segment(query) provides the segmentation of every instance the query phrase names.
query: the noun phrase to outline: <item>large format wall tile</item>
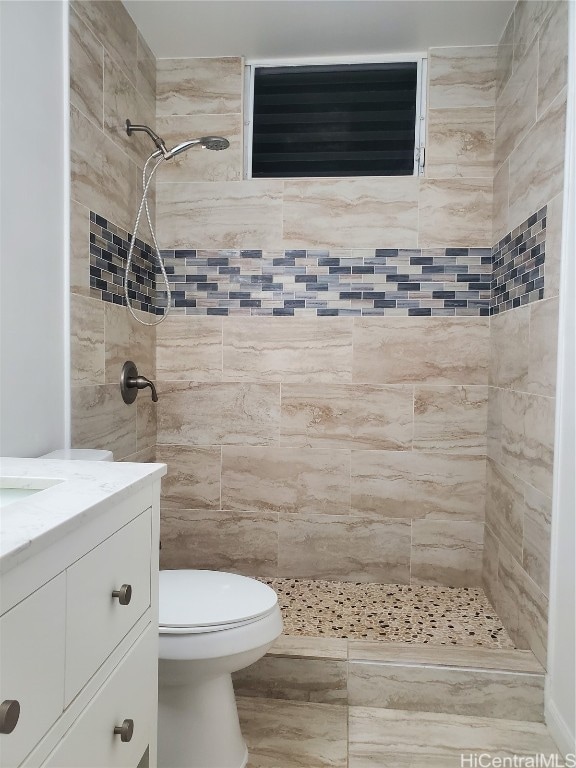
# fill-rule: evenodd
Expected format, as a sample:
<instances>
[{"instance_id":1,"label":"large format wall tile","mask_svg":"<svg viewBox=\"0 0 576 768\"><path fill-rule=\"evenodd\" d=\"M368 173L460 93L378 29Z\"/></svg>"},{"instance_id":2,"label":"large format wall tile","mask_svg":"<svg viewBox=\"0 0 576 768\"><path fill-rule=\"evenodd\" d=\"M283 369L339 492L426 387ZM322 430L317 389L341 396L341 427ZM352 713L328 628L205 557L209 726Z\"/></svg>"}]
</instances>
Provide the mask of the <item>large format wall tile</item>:
<instances>
[{"instance_id":1,"label":"large format wall tile","mask_svg":"<svg viewBox=\"0 0 576 768\"><path fill-rule=\"evenodd\" d=\"M419 224L418 243L419 247L437 247L446 246L479 247L491 245L492 237L491 215L492 211L492 179L464 178L455 179L425 179L421 182L419 212Z\"/></svg>"},{"instance_id":2,"label":"large format wall tile","mask_svg":"<svg viewBox=\"0 0 576 768\"><path fill-rule=\"evenodd\" d=\"M500 39L498 47L496 63L496 98L499 96L509 79L512 73L513 66L514 20L514 10L512 12Z\"/></svg>"},{"instance_id":3,"label":"large format wall tile","mask_svg":"<svg viewBox=\"0 0 576 768\"><path fill-rule=\"evenodd\" d=\"M509 162L507 159L495 174L493 182L492 221L492 241L495 243L500 241L511 229L508 217L509 174Z\"/></svg>"},{"instance_id":4,"label":"large format wall tile","mask_svg":"<svg viewBox=\"0 0 576 768\"><path fill-rule=\"evenodd\" d=\"M234 318L234 322L226 322L224 326L223 373L224 379L256 381L260 380L308 383L321 383L351 381L352 318L279 318L271 322L269 318Z\"/></svg>"},{"instance_id":5,"label":"large format wall tile","mask_svg":"<svg viewBox=\"0 0 576 768\"><path fill-rule=\"evenodd\" d=\"M476 107L472 108L437 109L428 111L428 136L426 166L426 174L428 178L476 177L492 178L493 168L494 124L494 107Z\"/></svg>"},{"instance_id":6,"label":"large format wall tile","mask_svg":"<svg viewBox=\"0 0 576 768\"><path fill-rule=\"evenodd\" d=\"M510 222L513 227L521 222L544 205L562 190L563 180L564 146L566 110L566 92L564 89L512 154L510 158Z\"/></svg>"},{"instance_id":7,"label":"large format wall tile","mask_svg":"<svg viewBox=\"0 0 576 768\"><path fill-rule=\"evenodd\" d=\"M162 509L220 509L221 447L202 447L179 445L157 445L157 461L168 464L168 472L162 483Z\"/></svg>"},{"instance_id":8,"label":"large format wall tile","mask_svg":"<svg viewBox=\"0 0 576 768\"><path fill-rule=\"evenodd\" d=\"M132 123L149 125L154 131L155 123L155 116L154 105L139 94L134 85L117 64L105 52L104 59L104 131L133 161L141 166L155 148L149 137L144 132L136 132L129 136L126 131L126 118L130 119ZM132 215L136 217L136 209Z\"/></svg>"},{"instance_id":9,"label":"large format wall tile","mask_svg":"<svg viewBox=\"0 0 576 768\"><path fill-rule=\"evenodd\" d=\"M544 697L544 676L528 674L478 670L474 671L445 667L413 665L365 663L351 662L349 666L348 686L350 706L361 706L420 712L443 712L449 714L479 716L537 722L543 721Z\"/></svg>"},{"instance_id":10,"label":"large format wall tile","mask_svg":"<svg viewBox=\"0 0 576 768\"><path fill-rule=\"evenodd\" d=\"M135 186L136 178L136 167L118 147L76 109L71 107L71 195L74 200L128 230L134 225L132 220L136 206Z\"/></svg>"},{"instance_id":11,"label":"large format wall tile","mask_svg":"<svg viewBox=\"0 0 576 768\"><path fill-rule=\"evenodd\" d=\"M415 452L367 451L352 451L351 493L352 511L378 519L391 518L427 518L437 520L471 520L482 521L484 516L485 459L481 456L464 456Z\"/></svg>"},{"instance_id":12,"label":"large format wall tile","mask_svg":"<svg viewBox=\"0 0 576 768\"><path fill-rule=\"evenodd\" d=\"M270 511L289 513L343 515L350 513L350 452L324 449L280 448L275 447L259 448L231 447L224 446L222 461L222 507L228 509Z\"/></svg>"},{"instance_id":13,"label":"large format wall tile","mask_svg":"<svg viewBox=\"0 0 576 768\"><path fill-rule=\"evenodd\" d=\"M123 365L126 361L131 360L136 364L140 374L153 380L156 376L155 365L155 348L156 336L154 327L146 327L133 318L125 307L120 306L105 302L106 383L118 383ZM150 315L140 312L138 315L150 323ZM149 389L139 396L150 397Z\"/></svg>"},{"instance_id":14,"label":"large format wall tile","mask_svg":"<svg viewBox=\"0 0 576 768\"><path fill-rule=\"evenodd\" d=\"M502 392L502 463L510 471L548 496L552 496L552 478L553 466L555 402L553 398L543 397L510 391Z\"/></svg>"},{"instance_id":15,"label":"large format wall tile","mask_svg":"<svg viewBox=\"0 0 576 768\"><path fill-rule=\"evenodd\" d=\"M141 34L138 31L137 44L137 63L138 65L136 86L139 93L145 98L154 104L154 111L156 103L156 58Z\"/></svg>"},{"instance_id":16,"label":"large format wall tile","mask_svg":"<svg viewBox=\"0 0 576 768\"><path fill-rule=\"evenodd\" d=\"M89 272L90 262L89 242L90 228L90 212L88 208L71 199L70 204L70 287L71 293L90 296L90 276Z\"/></svg>"},{"instance_id":17,"label":"large format wall tile","mask_svg":"<svg viewBox=\"0 0 576 768\"><path fill-rule=\"evenodd\" d=\"M458 386L423 387L416 384L414 398L414 449L450 453L485 455L486 450L487 409L488 388L484 386Z\"/></svg>"},{"instance_id":18,"label":"large format wall tile","mask_svg":"<svg viewBox=\"0 0 576 768\"><path fill-rule=\"evenodd\" d=\"M244 181L201 183L163 183L157 185L158 240L175 248L277 248L282 239L282 196L283 182L276 180L252 180Z\"/></svg>"},{"instance_id":19,"label":"large format wall tile","mask_svg":"<svg viewBox=\"0 0 576 768\"><path fill-rule=\"evenodd\" d=\"M157 405L150 399L138 398L136 405L136 423L137 431L136 435L138 452L152 448L156 449L157 431Z\"/></svg>"},{"instance_id":20,"label":"large format wall tile","mask_svg":"<svg viewBox=\"0 0 576 768\"><path fill-rule=\"evenodd\" d=\"M484 527L482 522L428 520L412 520L411 582L419 584L447 585L460 587L477 585L481 583L483 532Z\"/></svg>"},{"instance_id":21,"label":"large format wall tile","mask_svg":"<svg viewBox=\"0 0 576 768\"><path fill-rule=\"evenodd\" d=\"M498 594L498 572L499 550L499 542L496 536L491 530L488 524L486 523L484 533L482 567L482 584L485 592L491 604L495 607L497 603Z\"/></svg>"},{"instance_id":22,"label":"large format wall tile","mask_svg":"<svg viewBox=\"0 0 576 768\"><path fill-rule=\"evenodd\" d=\"M286 180L284 187L284 242L287 247L301 248L320 247L376 247L380 248L417 247L418 180L414 178L396 178L392 181L387 178L347 178L343 179Z\"/></svg>"},{"instance_id":23,"label":"large format wall tile","mask_svg":"<svg viewBox=\"0 0 576 768\"><path fill-rule=\"evenodd\" d=\"M524 461L522 478L539 490L547 495L552 497L554 449L555 403L553 398L534 396L526 396L526 404L524 430Z\"/></svg>"},{"instance_id":24,"label":"large format wall tile","mask_svg":"<svg viewBox=\"0 0 576 768\"><path fill-rule=\"evenodd\" d=\"M277 567L278 531L277 515L272 513L230 512L213 510L189 510L163 509L161 513L161 567L174 569L181 568L220 570L251 576L275 576Z\"/></svg>"},{"instance_id":25,"label":"large format wall tile","mask_svg":"<svg viewBox=\"0 0 576 768\"><path fill-rule=\"evenodd\" d=\"M551 546L551 525L552 499L526 483L525 487L524 502L525 507L524 514L522 564L527 573L545 595L549 593L549 585Z\"/></svg>"},{"instance_id":26,"label":"large format wall tile","mask_svg":"<svg viewBox=\"0 0 576 768\"><path fill-rule=\"evenodd\" d=\"M562 1L548 4L552 7L540 30L538 43L539 53L538 84L538 112L540 116L550 105L556 96L565 86L567 82L568 52L568 2Z\"/></svg>"},{"instance_id":27,"label":"large format wall tile","mask_svg":"<svg viewBox=\"0 0 576 768\"><path fill-rule=\"evenodd\" d=\"M202 445L236 444L245 445L267 445L278 444L280 423L280 396L279 385L271 384L170 382L158 382L159 401L158 418L158 443Z\"/></svg>"},{"instance_id":28,"label":"large format wall tile","mask_svg":"<svg viewBox=\"0 0 576 768\"><path fill-rule=\"evenodd\" d=\"M411 317L407 318L362 318L354 321L353 381L358 382L390 384L407 383L448 384L486 384L488 371L488 345L489 331L487 321L483 318L432 319Z\"/></svg>"},{"instance_id":29,"label":"large format wall tile","mask_svg":"<svg viewBox=\"0 0 576 768\"><path fill-rule=\"evenodd\" d=\"M199 137L216 135L226 137L230 142L230 147L223 151L206 151L199 146L185 151L168 162L161 165L158 171L157 178L159 182L232 181L242 179L242 160L243 156L242 135L242 114L231 115L202 115L157 117L156 126L158 134L162 136L169 148L182 142Z\"/></svg>"},{"instance_id":30,"label":"large format wall tile","mask_svg":"<svg viewBox=\"0 0 576 768\"><path fill-rule=\"evenodd\" d=\"M555 297L551 299L532 303L530 307L529 363L527 377L527 390L535 394L554 397L556 390L556 376L558 333L558 301Z\"/></svg>"},{"instance_id":31,"label":"large format wall tile","mask_svg":"<svg viewBox=\"0 0 576 768\"><path fill-rule=\"evenodd\" d=\"M487 456L493 460L501 463L502 457L502 391L494 387L489 387L487 417Z\"/></svg>"},{"instance_id":32,"label":"large format wall tile","mask_svg":"<svg viewBox=\"0 0 576 768\"><path fill-rule=\"evenodd\" d=\"M529 356L529 326L530 308L526 306L492 316L490 323L490 384L495 387L521 390L525 389L528 372Z\"/></svg>"},{"instance_id":33,"label":"large format wall tile","mask_svg":"<svg viewBox=\"0 0 576 768\"><path fill-rule=\"evenodd\" d=\"M517 68L519 62L535 39L540 29L552 13L554 6L558 4L549 0L519 0L515 7L514 14L514 68Z\"/></svg>"},{"instance_id":34,"label":"large format wall tile","mask_svg":"<svg viewBox=\"0 0 576 768\"><path fill-rule=\"evenodd\" d=\"M354 448L392 450L407 450L411 448L413 427L413 399L412 386L381 387L368 385L343 385L325 384L320 390L314 385L284 384L282 390L281 445L321 448Z\"/></svg>"},{"instance_id":35,"label":"large format wall tile","mask_svg":"<svg viewBox=\"0 0 576 768\"><path fill-rule=\"evenodd\" d=\"M157 63L157 112L158 116L205 114L220 114L241 113L241 105L243 82L243 70L242 59L237 57L222 57L218 58L159 59Z\"/></svg>"},{"instance_id":36,"label":"large format wall tile","mask_svg":"<svg viewBox=\"0 0 576 768\"><path fill-rule=\"evenodd\" d=\"M519 612L519 645L527 645L544 667L547 663L548 599L533 581L523 570L519 568L521 597Z\"/></svg>"},{"instance_id":37,"label":"large format wall tile","mask_svg":"<svg viewBox=\"0 0 576 768\"><path fill-rule=\"evenodd\" d=\"M222 377L222 319L218 317L195 317L179 315L170 315L156 329L157 338L156 363L158 379L174 380L220 381Z\"/></svg>"},{"instance_id":38,"label":"large format wall tile","mask_svg":"<svg viewBox=\"0 0 576 768\"><path fill-rule=\"evenodd\" d=\"M538 62L538 48L533 46L522 60L499 97L496 106L496 128L494 154L497 168L504 161L521 141L536 121L537 113L537 89L533 86L536 81Z\"/></svg>"},{"instance_id":39,"label":"large format wall tile","mask_svg":"<svg viewBox=\"0 0 576 768\"><path fill-rule=\"evenodd\" d=\"M560 272L562 241L563 205L563 194L561 193L553 198L547 207L546 249L545 270L545 281L544 294L545 298L558 296L560 283Z\"/></svg>"},{"instance_id":40,"label":"large format wall tile","mask_svg":"<svg viewBox=\"0 0 576 768\"><path fill-rule=\"evenodd\" d=\"M430 109L464 107L492 107L495 99L497 46L441 48L432 48L429 52L429 86L428 101Z\"/></svg>"},{"instance_id":41,"label":"large format wall tile","mask_svg":"<svg viewBox=\"0 0 576 768\"><path fill-rule=\"evenodd\" d=\"M108 52L121 67L128 78L136 85L137 63L137 42L138 32L136 26L122 2L111 2L107 0L73 0L72 8L100 41Z\"/></svg>"},{"instance_id":42,"label":"large format wall tile","mask_svg":"<svg viewBox=\"0 0 576 768\"><path fill-rule=\"evenodd\" d=\"M502 467L489 460L487 467L486 516L486 523L499 540L518 561L522 560L524 516L524 494L525 484Z\"/></svg>"},{"instance_id":43,"label":"large format wall tile","mask_svg":"<svg viewBox=\"0 0 576 768\"><path fill-rule=\"evenodd\" d=\"M100 43L71 7L69 16L70 74L70 103L101 128L103 119L103 51Z\"/></svg>"},{"instance_id":44,"label":"large format wall tile","mask_svg":"<svg viewBox=\"0 0 576 768\"><path fill-rule=\"evenodd\" d=\"M106 385L72 387L71 400L72 430L72 447L112 450L117 461L136 452L137 448L136 437L136 408L126 405L122 400L118 384Z\"/></svg>"},{"instance_id":45,"label":"large format wall tile","mask_svg":"<svg viewBox=\"0 0 576 768\"><path fill-rule=\"evenodd\" d=\"M70 349L71 381L73 385L104 384L105 347L104 340L104 304L99 301L82 296L71 294L71 326Z\"/></svg>"},{"instance_id":46,"label":"large format wall tile","mask_svg":"<svg viewBox=\"0 0 576 768\"><path fill-rule=\"evenodd\" d=\"M285 577L385 583L407 584L410 580L410 522L405 520L393 520L377 521L362 517L322 515L280 515L279 528L279 557L278 574Z\"/></svg>"}]
</instances>

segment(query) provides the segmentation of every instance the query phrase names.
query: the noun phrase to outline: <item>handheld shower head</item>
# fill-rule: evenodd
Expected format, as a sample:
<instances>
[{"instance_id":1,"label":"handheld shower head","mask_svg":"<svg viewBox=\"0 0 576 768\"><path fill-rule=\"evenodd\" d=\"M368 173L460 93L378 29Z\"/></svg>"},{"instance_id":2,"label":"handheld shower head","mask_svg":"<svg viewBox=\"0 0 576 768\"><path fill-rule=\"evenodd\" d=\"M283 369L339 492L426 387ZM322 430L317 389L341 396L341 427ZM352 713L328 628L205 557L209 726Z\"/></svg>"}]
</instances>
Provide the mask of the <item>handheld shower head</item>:
<instances>
[{"instance_id":1,"label":"handheld shower head","mask_svg":"<svg viewBox=\"0 0 576 768\"><path fill-rule=\"evenodd\" d=\"M162 156L166 161L185 151L191 147L199 144L204 148L212 150L222 150L227 149L230 145L229 140L223 137L217 136L207 136L183 142L168 150L163 139L147 126L143 125L133 125L130 120L126 120L126 130L129 137L135 131L142 131L148 134L155 144L158 149L152 155L153 158Z\"/></svg>"},{"instance_id":2,"label":"handheld shower head","mask_svg":"<svg viewBox=\"0 0 576 768\"><path fill-rule=\"evenodd\" d=\"M163 153L164 159L168 160L196 145L201 145L203 148L217 151L226 149L230 146L230 142L225 137L212 136L208 136L183 142L177 145L173 148L164 152L159 149L155 155L158 156Z\"/></svg>"},{"instance_id":3,"label":"handheld shower head","mask_svg":"<svg viewBox=\"0 0 576 768\"><path fill-rule=\"evenodd\" d=\"M229 140L223 137L215 136L207 136L200 139L202 146L207 149L212 150L218 151L227 149L230 145Z\"/></svg>"}]
</instances>

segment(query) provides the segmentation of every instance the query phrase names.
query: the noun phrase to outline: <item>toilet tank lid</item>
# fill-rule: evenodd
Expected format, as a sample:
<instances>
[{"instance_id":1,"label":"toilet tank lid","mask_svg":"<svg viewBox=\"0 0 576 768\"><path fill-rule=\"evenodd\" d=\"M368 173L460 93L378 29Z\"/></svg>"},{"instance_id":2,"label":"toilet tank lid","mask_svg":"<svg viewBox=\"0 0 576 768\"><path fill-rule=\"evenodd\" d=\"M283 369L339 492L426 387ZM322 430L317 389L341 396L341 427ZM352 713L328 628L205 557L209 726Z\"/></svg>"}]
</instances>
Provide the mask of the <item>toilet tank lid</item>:
<instances>
[{"instance_id":1,"label":"toilet tank lid","mask_svg":"<svg viewBox=\"0 0 576 768\"><path fill-rule=\"evenodd\" d=\"M39 457L43 459L60 460L104 461L113 461L113 453L107 450L85 449L76 449L68 448L55 450Z\"/></svg>"},{"instance_id":2,"label":"toilet tank lid","mask_svg":"<svg viewBox=\"0 0 576 768\"><path fill-rule=\"evenodd\" d=\"M220 625L233 624L262 616L270 612L277 603L277 596L274 590L265 584L254 579L230 573L205 570L161 570L159 580L159 625L167 627L206 627Z\"/></svg>"}]
</instances>

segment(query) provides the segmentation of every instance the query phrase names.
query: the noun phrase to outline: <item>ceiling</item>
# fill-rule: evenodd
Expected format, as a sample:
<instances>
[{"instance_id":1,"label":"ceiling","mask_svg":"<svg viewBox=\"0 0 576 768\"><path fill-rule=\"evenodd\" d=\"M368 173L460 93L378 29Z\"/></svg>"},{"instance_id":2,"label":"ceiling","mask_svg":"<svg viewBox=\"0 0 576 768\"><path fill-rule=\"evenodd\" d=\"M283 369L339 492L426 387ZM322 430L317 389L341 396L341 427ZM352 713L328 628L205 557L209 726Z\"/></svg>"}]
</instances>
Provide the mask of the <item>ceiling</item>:
<instances>
[{"instance_id":1,"label":"ceiling","mask_svg":"<svg viewBox=\"0 0 576 768\"><path fill-rule=\"evenodd\" d=\"M428 47L497 44L514 5L513 0L124 0L124 4L157 58L243 56L249 59L276 59L387 54L425 51Z\"/></svg>"}]
</instances>

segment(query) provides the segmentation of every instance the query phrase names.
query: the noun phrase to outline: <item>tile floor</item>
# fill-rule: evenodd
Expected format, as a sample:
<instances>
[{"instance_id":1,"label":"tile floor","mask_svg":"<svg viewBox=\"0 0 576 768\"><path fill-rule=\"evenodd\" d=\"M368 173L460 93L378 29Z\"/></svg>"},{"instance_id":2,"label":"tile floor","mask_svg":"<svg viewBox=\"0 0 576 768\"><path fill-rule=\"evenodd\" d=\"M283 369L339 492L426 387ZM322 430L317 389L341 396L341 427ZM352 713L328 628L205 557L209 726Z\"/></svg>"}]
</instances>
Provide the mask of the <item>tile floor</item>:
<instances>
[{"instance_id":1,"label":"tile floor","mask_svg":"<svg viewBox=\"0 0 576 768\"><path fill-rule=\"evenodd\" d=\"M437 645L480 646L491 648L514 648L514 645L481 588L459 588L424 586L390 585L279 578L262 578L261 580L273 587L278 595L284 621L284 633L288 635L374 640L385 642L419 643Z\"/></svg>"},{"instance_id":2,"label":"tile floor","mask_svg":"<svg viewBox=\"0 0 576 768\"><path fill-rule=\"evenodd\" d=\"M262 699L237 699L242 727L250 752L249 768L461 768L474 763L461 763L461 755L488 753L497 757L556 753L556 747L543 724L529 722L359 707L351 707Z\"/></svg>"}]
</instances>

